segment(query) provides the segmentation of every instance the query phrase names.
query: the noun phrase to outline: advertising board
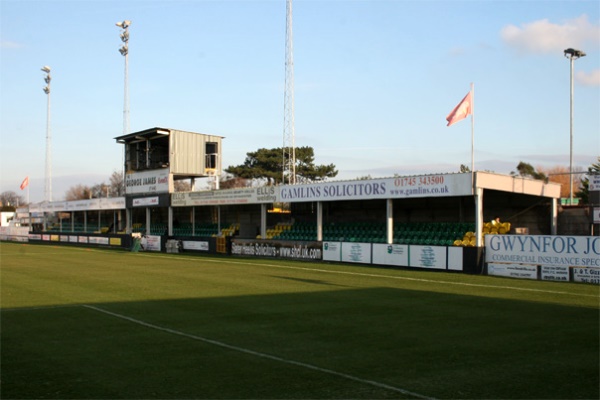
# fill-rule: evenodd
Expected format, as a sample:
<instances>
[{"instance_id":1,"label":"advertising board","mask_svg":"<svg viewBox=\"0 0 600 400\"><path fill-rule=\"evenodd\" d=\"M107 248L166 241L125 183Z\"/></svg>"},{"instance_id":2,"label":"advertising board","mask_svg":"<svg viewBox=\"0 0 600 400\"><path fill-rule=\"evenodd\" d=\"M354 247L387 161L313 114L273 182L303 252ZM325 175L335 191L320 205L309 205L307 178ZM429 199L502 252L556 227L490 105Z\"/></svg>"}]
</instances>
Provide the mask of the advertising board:
<instances>
[{"instance_id":1,"label":"advertising board","mask_svg":"<svg viewBox=\"0 0 600 400\"><path fill-rule=\"evenodd\" d=\"M573 280L576 282L593 284L600 285L600 268L591 268L573 268Z\"/></svg>"},{"instance_id":2,"label":"advertising board","mask_svg":"<svg viewBox=\"0 0 600 400\"><path fill-rule=\"evenodd\" d=\"M341 261L341 242L323 242L323 261L330 261L337 262Z\"/></svg>"},{"instance_id":3,"label":"advertising board","mask_svg":"<svg viewBox=\"0 0 600 400\"><path fill-rule=\"evenodd\" d=\"M448 247L448 270L457 271L463 271L463 247Z\"/></svg>"},{"instance_id":4,"label":"advertising board","mask_svg":"<svg viewBox=\"0 0 600 400\"><path fill-rule=\"evenodd\" d=\"M537 266L533 265L513 264L504 264L488 263L488 275L507 277L523 279L528 279L537 280Z\"/></svg>"},{"instance_id":5,"label":"advertising board","mask_svg":"<svg viewBox=\"0 0 600 400\"><path fill-rule=\"evenodd\" d=\"M408 259L409 251L409 246L400 244L382 244L378 243L373 245L373 263L382 265L405 266L409 265Z\"/></svg>"},{"instance_id":6,"label":"advertising board","mask_svg":"<svg viewBox=\"0 0 600 400\"><path fill-rule=\"evenodd\" d=\"M322 246L320 242L296 241L282 241L276 242L247 239L232 239L231 244L231 254L241 256L271 257L276 258L303 260L322 260Z\"/></svg>"},{"instance_id":7,"label":"advertising board","mask_svg":"<svg viewBox=\"0 0 600 400\"><path fill-rule=\"evenodd\" d=\"M446 251L446 247L440 246L432 246L412 245L410 248L409 266L414 267L434 269L446 269L447 262Z\"/></svg>"},{"instance_id":8,"label":"advertising board","mask_svg":"<svg viewBox=\"0 0 600 400\"><path fill-rule=\"evenodd\" d=\"M160 169L158 170L154 170L130 173L127 173L125 179L126 195L148 193L169 193L169 169Z\"/></svg>"},{"instance_id":9,"label":"advertising board","mask_svg":"<svg viewBox=\"0 0 600 400\"><path fill-rule=\"evenodd\" d=\"M279 187L273 186L267 186L256 188L241 188L222 190L215 190L194 192L176 193L172 194L171 199L171 205L175 207L213 205L253 204L268 203L276 202L279 190Z\"/></svg>"},{"instance_id":10,"label":"advertising board","mask_svg":"<svg viewBox=\"0 0 600 400\"><path fill-rule=\"evenodd\" d=\"M541 279L543 280L565 282L569 282L569 268L570 267L566 266L541 265Z\"/></svg>"},{"instance_id":11,"label":"advertising board","mask_svg":"<svg viewBox=\"0 0 600 400\"><path fill-rule=\"evenodd\" d=\"M467 195L472 192L471 178L469 174L458 174L454 175L438 174L436 175L427 175L377 179L352 181L319 183L302 185L292 185L280 186L277 201L283 202L359 200L419 197L437 197Z\"/></svg>"},{"instance_id":12,"label":"advertising board","mask_svg":"<svg viewBox=\"0 0 600 400\"><path fill-rule=\"evenodd\" d=\"M371 263L371 243L355 243L343 242L341 249L341 262L360 263Z\"/></svg>"},{"instance_id":13,"label":"advertising board","mask_svg":"<svg viewBox=\"0 0 600 400\"><path fill-rule=\"evenodd\" d=\"M562 236L540 235L485 235L485 261L489 263L509 263L582 267L600 267L600 237L588 236Z\"/></svg>"},{"instance_id":14,"label":"advertising board","mask_svg":"<svg viewBox=\"0 0 600 400\"><path fill-rule=\"evenodd\" d=\"M182 242L182 246L184 250L203 251L209 251L209 242L207 241L193 241L183 240Z\"/></svg>"}]
</instances>

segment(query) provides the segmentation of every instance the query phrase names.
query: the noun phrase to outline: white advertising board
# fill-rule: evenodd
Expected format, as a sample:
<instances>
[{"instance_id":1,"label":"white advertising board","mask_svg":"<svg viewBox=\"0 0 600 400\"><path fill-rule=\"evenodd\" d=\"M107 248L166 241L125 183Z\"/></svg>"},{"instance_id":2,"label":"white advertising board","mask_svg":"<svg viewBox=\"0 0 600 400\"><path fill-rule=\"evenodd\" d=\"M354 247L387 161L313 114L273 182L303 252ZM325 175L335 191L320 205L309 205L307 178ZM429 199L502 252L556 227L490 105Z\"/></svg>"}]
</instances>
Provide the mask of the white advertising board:
<instances>
[{"instance_id":1,"label":"white advertising board","mask_svg":"<svg viewBox=\"0 0 600 400\"><path fill-rule=\"evenodd\" d=\"M511 264L504 264L488 263L488 275L507 277L524 279L528 279L537 280L537 266L533 265Z\"/></svg>"},{"instance_id":2,"label":"white advertising board","mask_svg":"<svg viewBox=\"0 0 600 400\"><path fill-rule=\"evenodd\" d=\"M142 207L155 206L159 204L159 197L157 196L152 196L150 197L136 198L132 200L132 206L135 207Z\"/></svg>"},{"instance_id":3,"label":"white advertising board","mask_svg":"<svg viewBox=\"0 0 600 400\"><path fill-rule=\"evenodd\" d=\"M90 244L107 245L109 244L109 238L107 237L100 237L90 236L89 238L89 242Z\"/></svg>"},{"instance_id":4,"label":"white advertising board","mask_svg":"<svg viewBox=\"0 0 600 400\"><path fill-rule=\"evenodd\" d=\"M158 170L154 170L131 173L127 173L125 178L126 194L159 193L169 193L169 169L160 169Z\"/></svg>"},{"instance_id":5,"label":"white advertising board","mask_svg":"<svg viewBox=\"0 0 600 400\"><path fill-rule=\"evenodd\" d=\"M171 203L173 207L212 205L245 204L250 204L269 203L276 202L278 197L279 187L273 186L267 186L258 188L243 188L220 190L201 191L197 192L175 193L171 195Z\"/></svg>"},{"instance_id":6,"label":"white advertising board","mask_svg":"<svg viewBox=\"0 0 600 400\"><path fill-rule=\"evenodd\" d=\"M437 197L467 195L472 194L471 174L439 174L437 175L429 175L363 180L339 182L331 182L300 185L288 185L279 187L279 196L276 200L282 202L321 201L401 198L418 197Z\"/></svg>"},{"instance_id":7,"label":"white advertising board","mask_svg":"<svg viewBox=\"0 0 600 400\"><path fill-rule=\"evenodd\" d=\"M446 247L438 246L430 246L412 245L410 248L410 253L409 266L414 267L437 269L446 269L447 262L446 251Z\"/></svg>"},{"instance_id":8,"label":"white advertising board","mask_svg":"<svg viewBox=\"0 0 600 400\"><path fill-rule=\"evenodd\" d=\"M356 243L342 242L341 259L342 262L360 263L371 263L371 243Z\"/></svg>"},{"instance_id":9,"label":"white advertising board","mask_svg":"<svg viewBox=\"0 0 600 400\"><path fill-rule=\"evenodd\" d=\"M125 208L125 197L109 197L107 198L100 198L80 200L53 202L49 203L33 204L29 206L29 210L32 214L37 213L61 211L71 212L76 211L103 210L116 210Z\"/></svg>"},{"instance_id":10,"label":"white advertising board","mask_svg":"<svg viewBox=\"0 0 600 400\"><path fill-rule=\"evenodd\" d=\"M333 261L337 262L341 261L341 246L342 248L341 242L323 242L323 261Z\"/></svg>"},{"instance_id":11,"label":"white advertising board","mask_svg":"<svg viewBox=\"0 0 600 400\"><path fill-rule=\"evenodd\" d=\"M151 235L143 235L141 239L141 245L143 250L146 251L161 251L161 236Z\"/></svg>"},{"instance_id":12,"label":"white advertising board","mask_svg":"<svg viewBox=\"0 0 600 400\"><path fill-rule=\"evenodd\" d=\"M569 280L569 266L557 266L541 265L541 280L568 282Z\"/></svg>"},{"instance_id":13,"label":"white advertising board","mask_svg":"<svg viewBox=\"0 0 600 400\"><path fill-rule=\"evenodd\" d=\"M184 250L206 251L209 251L209 242L207 241L182 241L182 245Z\"/></svg>"},{"instance_id":14,"label":"white advertising board","mask_svg":"<svg viewBox=\"0 0 600 400\"><path fill-rule=\"evenodd\" d=\"M448 270L459 271L463 271L463 247L448 247Z\"/></svg>"},{"instance_id":15,"label":"white advertising board","mask_svg":"<svg viewBox=\"0 0 600 400\"><path fill-rule=\"evenodd\" d=\"M600 268L573 268L573 277L575 282L588 283L600 285Z\"/></svg>"},{"instance_id":16,"label":"white advertising board","mask_svg":"<svg viewBox=\"0 0 600 400\"><path fill-rule=\"evenodd\" d=\"M540 235L485 235L485 261L489 263L509 263L584 267L600 267L600 237L588 236L562 236Z\"/></svg>"},{"instance_id":17,"label":"white advertising board","mask_svg":"<svg viewBox=\"0 0 600 400\"><path fill-rule=\"evenodd\" d=\"M373 245L373 264L400 266L407 266L409 265L408 261L409 247L408 245L394 244L382 244L378 243Z\"/></svg>"}]
</instances>

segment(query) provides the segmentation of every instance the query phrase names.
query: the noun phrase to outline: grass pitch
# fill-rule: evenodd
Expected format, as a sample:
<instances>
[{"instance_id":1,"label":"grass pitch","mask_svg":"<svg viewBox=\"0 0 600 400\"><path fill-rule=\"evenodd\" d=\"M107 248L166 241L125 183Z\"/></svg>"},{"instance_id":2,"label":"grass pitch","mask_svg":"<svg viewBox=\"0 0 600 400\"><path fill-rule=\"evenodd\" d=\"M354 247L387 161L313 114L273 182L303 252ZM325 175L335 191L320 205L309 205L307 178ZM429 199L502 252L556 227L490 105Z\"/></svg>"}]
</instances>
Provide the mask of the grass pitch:
<instances>
[{"instance_id":1,"label":"grass pitch","mask_svg":"<svg viewBox=\"0 0 600 400\"><path fill-rule=\"evenodd\" d=\"M1 335L1 398L103 399L107 398L164 399L256 399L353 398L552 399L599 398L600 293L597 286L568 283L524 281L490 277L333 264L126 252L28 244L0 243Z\"/></svg>"}]
</instances>

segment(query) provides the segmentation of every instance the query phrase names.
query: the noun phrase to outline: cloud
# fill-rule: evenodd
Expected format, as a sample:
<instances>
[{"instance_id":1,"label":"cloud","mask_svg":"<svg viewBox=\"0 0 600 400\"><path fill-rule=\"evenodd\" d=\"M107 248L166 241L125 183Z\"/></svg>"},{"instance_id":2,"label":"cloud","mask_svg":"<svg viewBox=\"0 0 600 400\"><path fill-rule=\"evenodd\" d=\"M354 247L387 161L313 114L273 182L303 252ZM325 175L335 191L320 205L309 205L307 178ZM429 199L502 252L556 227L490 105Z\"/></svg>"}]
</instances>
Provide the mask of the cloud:
<instances>
[{"instance_id":1,"label":"cloud","mask_svg":"<svg viewBox=\"0 0 600 400\"><path fill-rule=\"evenodd\" d=\"M21 48L24 46L20 43L11 41L3 40L0 43L0 48L5 49L16 49Z\"/></svg>"},{"instance_id":2,"label":"cloud","mask_svg":"<svg viewBox=\"0 0 600 400\"><path fill-rule=\"evenodd\" d=\"M542 54L562 52L565 48L585 48L586 46L597 46L600 41L600 25L590 23L586 15L579 16L581 17L565 21L562 25L552 23L545 19L523 24L519 27L512 25L505 26L500 33L502 40L508 45L520 53L529 53Z\"/></svg>"},{"instance_id":3,"label":"cloud","mask_svg":"<svg viewBox=\"0 0 600 400\"><path fill-rule=\"evenodd\" d=\"M600 86L600 69L589 72L579 71L575 74L575 78L577 81L579 83L586 86Z\"/></svg>"}]
</instances>

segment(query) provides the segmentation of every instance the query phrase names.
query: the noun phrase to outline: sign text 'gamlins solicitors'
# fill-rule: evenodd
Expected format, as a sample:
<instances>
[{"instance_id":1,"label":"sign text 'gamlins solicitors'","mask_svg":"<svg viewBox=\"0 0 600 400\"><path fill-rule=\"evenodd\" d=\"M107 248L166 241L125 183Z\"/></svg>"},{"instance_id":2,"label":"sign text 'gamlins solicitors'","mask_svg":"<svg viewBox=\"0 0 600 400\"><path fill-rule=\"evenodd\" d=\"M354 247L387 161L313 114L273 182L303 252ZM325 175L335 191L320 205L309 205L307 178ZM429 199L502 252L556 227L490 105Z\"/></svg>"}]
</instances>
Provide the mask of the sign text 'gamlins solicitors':
<instances>
[{"instance_id":1,"label":"sign text 'gamlins solicitors'","mask_svg":"<svg viewBox=\"0 0 600 400\"><path fill-rule=\"evenodd\" d=\"M279 186L278 201L283 202L358 200L403 198L416 197L440 197L466 195L471 193L471 178L469 174L450 175L446 174L430 175L363 180L336 182L328 182L300 185Z\"/></svg>"},{"instance_id":2,"label":"sign text 'gamlins solicitors'","mask_svg":"<svg viewBox=\"0 0 600 400\"><path fill-rule=\"evenodd\" d=\"M144 172L127 173L125 178L126 192L127 195L147 193L169 193L169 169L159 169L161 170L143 171Z\"/></svg>"}]
</instances>

